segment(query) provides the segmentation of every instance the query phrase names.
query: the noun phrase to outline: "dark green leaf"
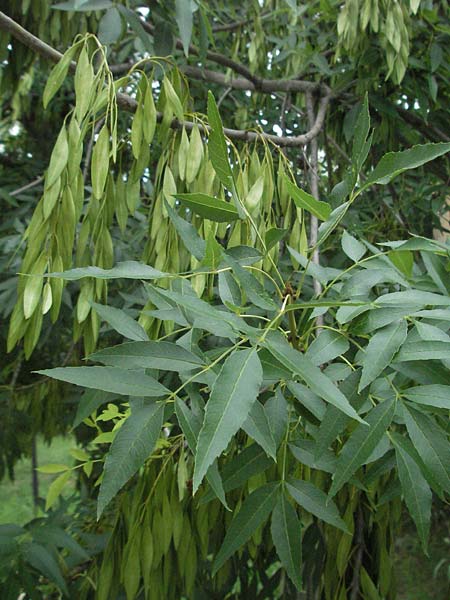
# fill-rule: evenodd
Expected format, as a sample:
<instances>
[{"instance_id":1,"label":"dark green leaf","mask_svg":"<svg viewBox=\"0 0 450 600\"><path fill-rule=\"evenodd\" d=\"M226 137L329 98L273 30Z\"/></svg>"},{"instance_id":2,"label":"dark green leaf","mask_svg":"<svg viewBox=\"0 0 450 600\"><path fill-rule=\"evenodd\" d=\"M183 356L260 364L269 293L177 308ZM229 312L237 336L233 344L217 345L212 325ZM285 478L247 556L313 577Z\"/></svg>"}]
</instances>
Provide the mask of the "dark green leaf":
<instances>
[{"instance_id":1,"label":"dark green leaf","mask_svg":"<svg viewBox=\"0 0 450 600\"><path fill-rule=\"evenodd\" d=\"M329 403L334 405L348 415L353 418L361 422L362 421L345 397L329 378L324 375L319 368L313 365L309 359L299 352L290 347L288 343L281 336L275 335L268 335L266 339L266 345L268 349L279 362L286 368L296 375L302 378L312 391Z\"/></svg>"},{"instance_id":2,"label":"dark green leaf","mask_svg":"<svg viewBox=\"0 0 450 600\"><path fill-rule=\"evenodd\" d=\"M239 282L245 293L252 303L265 310L276 310L277 305L254 275L245 270L240 264L227 254L224 257L225 262L231 267L236 278Z\"/></svg>"},{"instance_id":3,"label":"dark green leaf","mask_svg":"<svg viewBox=\"0 0 450 600\"><path fill-rule=\"evenodd\" d=\"M362 258L367 251L366 246L352 236L345 230L344 231L341 240L342 249L345 253L352 261L357 262Z\"/></svg>"},{"instance_id":4,"label":"dark green leaf","mask_svg":"<svg viewBox=\"0 0 450 600\"><path fill-rule=\"evenodd\" d=\"M421 471L419 466L415 461L407 443L403 436L393 433L393 440L396 453L398 472L405 501L411 516L414 521L423 547L425 552L427 551L428 539L430 527L431 514L432 494L431 490Z\"/></svg>"},{"instance_id":5,"label":"dark green leaf","mask_svg":"<svg viewBox=\"0 0 450 600\"><path fill-rule=\"evenodd\" d=\"M345 523L340 516L339 512L334 502L328 499L327 494L309 482L290 478L286 486L290 494L299 505L306 510L320 519L348 533L348 529Z\"/></svg>"},{"instance_id":6,"label":"dark green leaf","mask_svg":"<svg viewBox=\"0 0 450 600\"><path fill-rule=\"evenodd\" d=\"M232 204L206 194L197 192L199 193L185 193L183 194L177 193L176 198L195 213L204 218L217 222L229 222L234 221L240 218L236 209Z\"/></svg>"},{"instance_id":7,"label":"dark green leaf","mask_svg":"<svg viewBox=\"0 0 450 600\"><path fill-rule=\"evenodd\" d=\"M61 278L67 280L77 280L86 277L93 277L97 279L115 279L119 278L148 280L164 278L169 275L159 271L150 266L133 261L119 262L113 269L104 269L92 266L68 270L63 272L47 273L45 277L50 277Z\"/></svg>"},{"instance_id":8,"label":"dark green leaf","mask_svg":"<svg viewBox=\"0 0 450 600\"><path fill-rule=\"evenodd\" d=\"M349 347L349 343L345 336L334 331L328 330L323 330L307 349L305 356L308 357L315 366L320 366L325 363L331 361L335 358L345 353Z\"/></svg>"},{"instance_id":9,"label":"dark green leaf","mask_svg":"<svg viewBox=\"0 0 450 600\"><path fill-rule=\"evenodd\" d=\"M122 310L93 302L92 306L102 319L108 322L110 326L123 336L134 341L148 340L148 335L139 323Z\"/></svg>"},{"instance_id":10,"label":"dark green leaf","mask_svg":"<svg viewBox=\"0 0 450 600\"><path fill-rule=\"evenodd\" d=\"M312 214L322 221L326 221L329 217L331 213L331 207L328 203L318 200L295 185L291 180L284 176L284 180L287 190L294 202L297 208L304 209Z\"/></svg>"},{"instance_id":11,"label":"dark green leaf","mask_svg":"<svg viewBox=\"0 0 450 600\"><path fill-rule=\"evenodd\" d=\"M268 251L276 245L280 241L286 237L288 230L286 229L282 229L274 227L266 231L265 238L265 242L266 250Z\"/></svg>"},{"instance_id":12,"label":"dark green leaf","mask_svg":"<svg viewBox=\"0 0 450 600\"><path fill-rule=\"evenodd\" d=\"M178 214L169 204L165 199L165 206L171 221L176 229L188 251L198 260L202 260L205 254L206 244L204 240L199 236L195 227L190 223L178 215Z\"/></svg>"},{"instance_id":13,"label":"dark green leaf","mask_svg":"<svg viewBox=\"0 0 450 600\"><path fill-rule=\"evenodd\" d=\"M252 348L247 350L235 351L227 358L212 388L206 407L204 423L199 434L195 459L195 465L193 483L194 493L198 488L210 465L226 448L232 437L242 425L247 417L259 393L259 389L262 382L262 368L256 350Z\"/></svg>"},{"instance_id":14,"label":"dark green leaf","mask_svg":"<svg viewBox=\"0 0 450 600\"><path fill-rule=\"evenodd\" d=\"M409 436L417 452L434 481L436 481L441 488L450 493L450 449L447 438L445 433L432 418L414 409L410 406L404 406L404 416Z\"/></svg>"},{"instance_id":15,"label":"dark green leaf","mask_svg":"<svg viewBox=\"0 0 450 600\"><path fill-rule=\"evenodd\" d=\"M103 349L91 355L90 360L101 362L107 365L117 366L123 369L132 369L145 368L180 372L197 368L204 366L202 359L178 344L172 342L162 341L149 341L145 342L131 342Z\"/></svg>"},{"instance_id":16,"label":"dark green leaf","mask_svg":"<svg viewBox=\"0 0 450 600\"><path fill-rule=\"evenodd\" d=\"M316 445L314 455L316 460L320 459L323 454L337 437L345 428L350 421L349 417L332 405L329 405L321 422L316 437ZM361 371L355 371L338 386L350 403L358 412L365 402L367 394L358 394L358 386L361 375Z\"/></svg>"},{"instance_id":17,"label":"dark green leaf","mask_svg":"<svg viewBox=\"0 0 450 600\"><path fill-rule=\"evenodd\" d=\"M376 308L367 312L360 317L358 319L354 324L354 332L358 334L364 333L368 333L386 326L404 317L414 313L415 307L400 308L394 307Z\"/></svg>"},{"instance_id":18,"label":"dark green leaf","mask_svg":"<svg viewBox=\"0 0 450 600\"><path fill-rule=\"evenodd\" d=\"M61 591L67 596L69 595L68 590L58 563L54 557L45 546L35 543L31 543L26 546L24 554L25 561L29 563L32 567L41 573L45 577L52 582L57 584Z\"/></svg>"},{"instance_id":19,"label":"dark green leaf","mask_svg":"<svg viewBox=\"0 0 450 600\"><path fill-rule=\"evenodd\" d=\"M377 378L391 362L393 357L405 340L407 335L407 324L405 320L401 319L377 331L371 339L365 350L362 363L362 374L359 389L361 391Z\"/></svg>"},{"instance_id":20,"label":"dark green leaf","mask_svg":"<svg viewBox=\"0 0 450 600\"><path fill-rule=\"evenodd\" d=\"M301 524L293 507L286 499L284 494L280 494L278 501L272 513L271 528L271 533L274 544L281 562L290 578L299 591L302 587L302 563Z\"/></svg>"},{"instance_id":21,"label":"dark green leaf","mask_svg":"<svg viewBox=\"0 0 450 600\"><path fill-rule=\"evenodd\" d=\"M369 427L360 423L350 436L339 455L329 495L331 499L370 456L382 438L391 422L395 411L395 400L386 400L375 407L364 417Z\"/></svg>"},{"instance_id":22,"label":"dark green leaf","mask_svg":"<svg viewBox=\"0 0 450 600\"><path fill-rule=\"evenodd\" d=\"M102 44L111 44L118 41L122 33L122 22L119 11L114 7L112 7L104 14L99 23L98 36L99 39Z\"/></svg>"},{"instance_id":23,"label":"dark green leaf","mask_svg":"<svg viewBox=\"0 0 450 600\"><path fill-rule=\"evenodd\" d=\"M193 413L182 400L177 399L175 403L175 409L179 424L185 436L191 452L195 455L198 440L198 436L202 426L202 422L201 417ZM215 460L208 469L205 476L212 490L211 499L216 496L228 511L229 508L226 501L224 488L216 460Z\"/></svg>"},{"instance_id":24,"label":"dark green leaf","mask_svg":"<svg viewBox=\"0 0 450 600\"><path fill-rule=\"evenodd\" d=\"M179 30L185 56L188 57L193 25L192 5L191 0L176 0L175 5L176 20Z\"/></svg>"},{"instance_id":25,"label":"dark green leaf","mask_svg":"<svg viewBox=\"0 0 450 600\"><path fill-rule=\"evenodd\" d=\"M394 360L397 362L416 361L421 360L425 361L430 360L443 360L450 359L450 342L442 341L422 341L406 342L401 348Z\"/></svg>"},{"instance_id":26,"label":"dark green leaf","mask_svg":"<svg viewBox=\"0 0 450 600\"><path fill-rule=\"evenodd\" d=\"M361 106L355 126L353 137L352 158L352 165L358 173L362 166L367 155L368 148L366 143L370 127L370 117L368 103L368 95L366 91L364 100Z\"/></svg>"},{"instance_id":27,"label":"dark green leaf","mask_svg":"<svg viewBox=\"0 0 450 600\"><path fill-rule=\"evenodd\" d=\"M99 390L86 390L81 397L77 408L77 412L73 423L73 427L77 427L84 419L88 417L101 406L106 403L110 403L117 398L117 395Z\"/></svg>"},{"instance_id":28,"label":"dark green leaf","mask_svg":"<svg viewBox=\"0 0 450 600\"><path fill-rule=\"evenodd\" d=\"M129 371L114 367L107 367L93 366L91 367L63 367L38 371L37 373L59 380L81 386L127 396L145 396L162 397L170 392L156 380L142 372L138 371Z\"/></svg>"},{"instance_id":29,"label":"dark green leaf","mask_svg":"<svg viewBox=\"0 0 450 600\"><path fill-rule=\"evenodd\" d=\"M265 450L268 455L272 457L275 462L276 460L276 446L264 407L257 399L253 405L249 413L247 418L243 424L242 429Z\"/></svg>"},{"instance_id":30,"label":"dark green leaf","mask_svg":"<svg viewBox=\"0 0 450 600\"><path fill-rule=\"evenodd\" d=\"M348 201L340 205L332 211L328 219L320 225L318 232L318 243L322 244L335 229L344 217L350 205Z\"/></svg>"},{"instance_id":31,"label":"dark green leaf","mask_svg":"<svg viewBox=\"0 0 450 600\"><path fill-rule=\"evenodd\" d=\"M288 445L294 457L301 463L311 468L329 473L334 473L336 466L337 459L333 452L327 449L322 454L320 458L316 460L314 455L315 449L315 442L312 440L307 440L301 439Z\"/></svg>"},{"instance_id":32,"label":"dark green leaf","mask_svg":"<svg viewBox=\"0 0 450 600\"><path fill-rule=\"evenodd\" d=\"M450 151L450 143L433 143L422 145L417 145L407 150L399 152L390 152L382 157L380 161L373 171L368 176L361 189L361 191L366 189L376 183L384 185L388 183L397 175L409 169L416 168Z\"/></svg>"},{"instance_id":33,"label":"dark green leaf","mask_svg":"<svg viewBox=\"0 0 450 600\"><path fill-rule=\"evenodd\" d=\"M287 385L288 388L301 405L305 407L318 421L321 421L325 413L327 406L319 396L302 384L290 381Z\"/></svg>"},{"instance_id":34,"label":"dark green leaf","mask_svg":"<svg viewBox=\"0 0 450 600\"><path fill-rule=\"evenodd\" d=\"M241 452L233 457L231 461L225 464L222 470L223 487L226 492L242 487L250 478L263 472L273 464L273 462L259 445L255 443L247 447ZM199 504L205 503L215 498L211 491L201 498Z\"/></svg>"},{"instance_id":35,"label":"dark green leaf","mask_svg":"<svg viewBox=\"0 0 450 600\"><path fill-rule=\"evenodd\" d=\"M229 162L226 141L223 131L223 127L219 112L212 92L208 90L208 101L207 106L208 118L211 129L208 141L208 149L212 164L219 179L225 187L231 190L234 188L233 175Z\"/></svg>"},{"instance_id":36,"label":"dark green leaf","mask_svg":"<svg viewBox=\"0 0 450 600\"><path fill-rule=\"evenodd\" d=\"M250 538L260 525L265 522L274 508L277 500L278 490L278 483L269 483L259 488L253 492L247 497L238 513L234 517L227 531L225 538L221 547L215 558L213 565L213 576L226 561L230 557Z\"/></svg>"},{"instance_id":37,"label":"dark green leaf","mask_svg":"<svg viewBox=\"0 0 450 600\"><path fill-rule=\"evenodd\" d=\"M224 304L228 303L233 306L240 307L242 302L240 290L238 285L231 272L229 271L220 271L218 277L218 286L219 294L221 299Z\"/></svg>"},{"instance_id":38,"label":"dark green leaf","mask_svg":"<svg viewBox=\"0 0 450 600\"><path fill-rule=\"evenodd\" d=\"M403 393L408 400L421 404L450 410L450 386L434 384L429 385L425 385L409 388Z\"/></svg>"},{"instance_id":39,"label":"dark green leaf","mask_svg":"<svg viewBox=\"0 0 450 600\"><path fill-rule=\"evenodd\" d=\"M392 307L396 306L400 307L411 306L413 307L418 305L423 306L450 306L450 297L430 292L415 289L413 290L407 290L399 292L393 292L381 296L375 301L375 305Z\"/></svg>"}]
</instances>

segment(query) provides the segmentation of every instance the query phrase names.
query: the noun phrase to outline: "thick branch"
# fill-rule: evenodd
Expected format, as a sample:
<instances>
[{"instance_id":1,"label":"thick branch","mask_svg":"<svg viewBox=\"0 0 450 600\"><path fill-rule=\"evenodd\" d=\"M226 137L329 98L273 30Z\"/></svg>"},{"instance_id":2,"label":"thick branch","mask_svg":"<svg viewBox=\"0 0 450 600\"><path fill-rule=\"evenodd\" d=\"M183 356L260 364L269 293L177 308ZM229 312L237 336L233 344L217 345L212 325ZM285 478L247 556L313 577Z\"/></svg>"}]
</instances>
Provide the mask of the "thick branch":
<instances>
[{"instance_id":1,"label":"thick branch","mask_svg":"<svg viewBox=\"0 0 450 600\"><path fill-rule=\"evenodd\" d=\"M331 95L330 91L320 99L316 120L310 130L304 134L296 136L278 136L256 131L238 130L224 127L224 134L231 139L250 142L262 138L278 146L289 147L297 147L307 144L319 134L322 128ZM0 11L0 30L8 32L15 38L41 56L57 63L61 58L62 54L29 32L5 14ZM130 112L135 112L137 105L136 100L127 94L118 92L116 96L118 105L123 109ZM171 124L171 128L178 129L185 127L189 132L194 126L194 122L180 121L174 119ZM210 128L199 125L200 129L207 132ZM162 121L162 114L158 114L158 120Z\"/></svg>"},{"instance_id":2,"label":"thick branch","mask_svg":"<svg viewBox=\"0 0 450 600\"><path fill-rule=\"evenodd\" d=\"M318 148L317 137L310 141L310 179L311 191L314 198L319 199L319 185L318 162ZM317 243L318 239L318 219L315 215L311 214L310 221L310 246L314 248L312 259L312 263L319 265L320 261L320 255ZM308 93L306 96L306 104L309 127L316 121L314 113L314 105L312 96ZM322 289L322 285L318 279L313 279L313 285L316 296L320 296ZM320 327L323 326L323 316L319 315L316 320L320 332Z\"/></svg>"},{"instance_id":3,"label":"thick branch","mask_svg":"<svg viewBox=\"0 0 450 600\"><path fill-rule=\"evenodd\" d=\"M264 93L287 92L314 93L322 90L325 93L330 93L329 88L323 84L316 82L292 79L284 79L274 80L259 78L256 84L244 77L238 78L229 78L223 73L192 66L184 66L180 68L188 77L201 80L235 89L249 91L256 91Z\"/></svg>"}]
</instances>

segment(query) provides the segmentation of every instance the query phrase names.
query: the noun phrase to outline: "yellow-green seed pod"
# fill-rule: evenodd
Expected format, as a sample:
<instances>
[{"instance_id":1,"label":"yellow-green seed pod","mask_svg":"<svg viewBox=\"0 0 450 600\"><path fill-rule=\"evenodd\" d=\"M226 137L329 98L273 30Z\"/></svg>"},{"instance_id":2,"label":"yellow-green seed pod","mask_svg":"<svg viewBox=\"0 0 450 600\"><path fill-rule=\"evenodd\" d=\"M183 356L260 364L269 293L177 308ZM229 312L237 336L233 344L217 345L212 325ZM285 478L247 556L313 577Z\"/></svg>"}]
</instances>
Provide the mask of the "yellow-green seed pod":
<instances>
[{"instance_id":1,"label":"yellow-green seed pod","mask_svg":"<svg viewBox=\"0 0 450 600\"><path fill-rule=\"evenodd\" d=\"M141 539L139 535L135 535L129 540L130 546L127 555L127 559L123 571L123 582L126 594L127 600L135 600L139 587L141 573L140 564L140 543Z\"/></svg>"},{"instance_id":2,"label":"yellow-green seed pod","mask_svg":"<svg viewBox=\"0 0 450 600\"><path fill-rule=\"evenodd\" d=\"M83 146L80 128L76 118L73 116L70 121L68 133L69 157L67 167L69 182L71 183L73 179L77 176L83 153Z\"/></svg>"},{"instance_id":3,"label":"yellow-green seed pod","mask_svg":"<svg viewBox=\"0 0 450 600\"><path fill-rule=\"evenodd\" d=\"M163 88L167 102L170 106L172 111L180 122L183 121L184 115L184 111L180 100L172 84L167 76L165 76L163 82Z\"/></svg>"},{"instance_id":4,"label":"yellow-green seed pod","mask_svg":"<svg viewBox=\"0 0 450 600\"><path fill-rule=\"evenodd\" d=\"M42 275L47 267L48 257L46 253L42 253L31 270L30 276L26 280L23 297L23 311L25 319L30 319L34 313L40 301L43 284L43 279Z\"/></svg>"},{"instance_id":5,"label":"yellow-green seed pod","mask_svg":"<svg viewBox=\"0 0 450 600\"><path fill-rule=\"evenodd\" d=\"M83 280L83 282L81 285L81 290L78 299L76 307L76 314L77 320L80 324L84 322L88 316L91 310L91 304L90 304L93 300L93 288L94 286L92 280Z\"/></svg>"},{"instance_id":6,"label":"yellow-green seed pod","mask_svg":"<svg viewBox=\"0 0 450 600\"><path fill-rule=\"evenodd\" d=\"M146 90L144 98L143 111L143 132L144 138L147 144L151 143L153 139L155 131L157 119L157 113L153 98L152 89L152 82L148 80Z\"/></svg>"},{"instance_id":7,"label":"yellow-green seed pod","mask_svg":"<svg viewBox=\"0 0 450 600\"><path fill-rule=\"evenodd\" d=\"M174 507L172 507L172 511L173 521L172 525L173 529L173 541L175 549L177 550L179 546L181 540L183 529L183 512L182 508L180 504L177 505L177 510L174 510Z\"/></svg>"},{"instance_id":8,"label":"yellow-green seed pod","mask_svg":"<svg viewBox=\"0 0 450 600\"><path fill-rule=\"evenodd\" d=\"M233 229L228 242L228 248L230 248L236 246L241 245L241 222L235 222L233 226L232 224Z\"/></svg>"},{"instance_id":9,"label":"yellow-green seed pod","mask_svg":"<svg viewBox=\"0 0 450 600\"><path fill-rule=\"evenodd\" d=\"M153 537L150 525L150 516L147 511L141 531L140 555L141 569L144 581L144 585L146 592L149 588L149 578L153 563L154 545Z\"/></svg>"},{"instance_id":10,"label":"yellow-green seed pod","mask_svg":"<svg viewBox=\"0 0 450 600\"><path fill-rule=\"evenodd\" d=\"M143 119L144 121L143 106L139 102L135 113L133 116L131 131L131 138L132 150L133 154L136 159L138 158L141 150L143 134Z\"/></svg>"},{"instance_id":11,"label":"yellow-green seed pod","mask_svg":"<svg viewBox=\"0 0 450 600\"><path fill-rule=\"evenodd\" d=\"M181 135L180 143L178 149L178 170L179 178L183 181L185 180L186 172L186 166L189 149L189 139L186 132L185 128L183 128Z\"/></svg>"},{"instance_id":12,"label":"yellow-green seed pod","mask_svg":"<svg viewBox=\"0 0 450 600\"><path fill-rule=\"evenodd\" d=\"M176 184L171 170L167 165L164 174L163 185L162 189L165 199L172 208L175 204L175 195L177 191ZM168 215L164 205L162 207L162 213L165 218L168 218Z\"/></svg>"},{"instance_id":13,"label":"yellow-green seed pod","mask_svg":"<svg viewBox=\"0 0 450 600\"><path fill-rule=\"evenodd\" d=\"M178 495L180 503L184 498L186 492L186 488L188 477L187 463L186 465L184 448L182 447L178 461L177 466L177 475Z\"/></svg>"},{"instance_id":14,"label":"yellow-green seed pod","mask_svg":"<svg viewBox=\"0 0 450 600\"><path fill-rule=\"evenodd\" d=\"M50 314L51 320L54 323L58 317L62 299L62 295L64 287L64 280L59 278L51 278L50 283L51 288L52 292L52 303L51 310ZM56 257L52 262L51 267L51 271L56 272L61 272L64 270L62 261L60 257Z\"/></svg>"},{"instance_id":15,"label":"yellow-green seed pod","mask_svg":"<svg viewBox=\"0 0 450 600\"><path fill-rule=\"evenodd\" d=\"M308 242L305 224L304 220L302 223L300 236L299 245L299 250L302 255L307 256L308 252Z\"/></svg>"},{"instance_id":16,"label":"yellow-green seed pod","mask_svg":"<svg viewBox=\"0 0 450 600\"><path fill-rule=\"evenodd\" d=\"M204 156L203 143L199 129L197 124L194 125L190 135L189 147L186 162L186 170L185 174L187 183L190 184L194 181L198 173Z\"/></svg>"},{"instance_id":17,"label":"yellow-green seed pod","mask_svg":"<svg viewBox=\"0 0 450 600\"><path fill-rule=\"evenodd\" d=\"M251 188L245 198L244 203L246 207L249 211L251 215L258 213L261 200L263 194L264 186L264 175L260 175Z\"/></svg>"},{"instance_id":18,"label":"yellow-green seed pod","mask_svg":"<svg viewBox=\"0 0 450 600\"><path fill-rule=\"evenodd\" d=\"M120 229L123 234L127 224L128 216L128 212L126 192L126 184L121 173L119 173L116 183L115 190L115 212L117 221Z\"/></svg>"},{"instance_id":19,"label":"yellow-green seed pod","mask_svg":"<svg viewBox=\"0 0 450 600\"><path fill-rule=\"evenodd\" d=\"M131 214L134 214L140 203L140 189L141 183L139 179L134 182L130 180L126 182L126 200L127 206Z\"/></svg>"},{"instance_id":20,"label":"yellow-green seed pod","mask_svg":"<svg viewBox=\"0 0 450 600\"><path fill-rule=\"evenodd\" d=\"M26 321L23 312L23 307L22 303L18 302L15 305L11 315L8 333L7 344L7 352L9 352L14 348L16 344L24 335L28 325L29 321Z\"/></svg>"},{"instance_id":21,"label":"yellow-green seed pod","mask_svg":"<svg viewBox=\"0 0 450 600\"><path fill-rule=\"evenodd\" d=\"M102 197L106 182L106 180L109 170L110 148L110 134L106 123L102 128L99 134L92 153L91 166L91 177L93 193L95 198L99 199Z\"/></svg>"},{"instance_id":22,"label":"yellow-green seed pod","mask_svg":"<svg viewBox=\"0 0 450 600\"><path fill-rule=\"evenodd\" d=\"M43 320L43 316L41 308L39 303L30 320L26 331L24 337L24 344L25 356L28 361L39 339L40 334L42 327Z\"/></svg>"},{"instance_id":23,"label":"yellow-green seed pod","mask_svg":"<svg viewBox=\"0 0 450 600\"><path fill-rule=\"evenodd\" d=\"M195 580L197 573L197 550L194 537L192 537L189 545L186 558L185 573L185 587L187 596L190 597L194 586Z\"/></svg>"},{"instance_id":24,"label":"yellow-green seed pod","mask_svg":"<svg viewBox=\"0 0 450 600\"><path fill-rule=\"evenodd\" d=\"M52 303L52 291L51 286L49 282L46 282L43 289L42 311L43 315L44 315L51 309Z\"/></svg>"},{"instance_id":25,"label":"yellow-green seed pod","mask_svg":"<svg viewBox=\"0 0 450 600\"><path fill-rule=\"evenodd\" d=\"M94 74L93 68L88 55L85 44L81 51L78 58L74 81L76 101L75 108L75 113L80 123L88 110L93 92Z\"/></svg>"},{"instance_id":26,"label":"yellow-green seed pod","mask_svg":"<svg viewBox=\"0 0 450 600\"><path fill-rule=\"evenodd\" d=\"M45 189L50 188L57 180L66 166L68 160L69 150L67 132L64 124L61 129L52 152L50 162L45 180Z\"/></svg>"}]
</instances>

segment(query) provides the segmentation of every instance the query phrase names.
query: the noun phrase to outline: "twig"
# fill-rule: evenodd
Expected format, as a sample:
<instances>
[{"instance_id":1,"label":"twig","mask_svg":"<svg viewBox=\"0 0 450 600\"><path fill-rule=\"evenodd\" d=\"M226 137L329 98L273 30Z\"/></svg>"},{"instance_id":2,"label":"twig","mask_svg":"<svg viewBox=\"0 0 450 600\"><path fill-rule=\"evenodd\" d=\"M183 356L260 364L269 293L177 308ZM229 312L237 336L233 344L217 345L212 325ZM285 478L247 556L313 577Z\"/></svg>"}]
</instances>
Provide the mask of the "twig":
<instances>
[{"instance_id":1,"label":"twig","mask_svg":"<svg viewBox=\"0 0 450 600\"><path fill-rule=\"evenodd\" d=\"M30 182L19 188L9 193L10 196L16 196L27 190L32 188L36 186L44 180L44 176L39 176L39 177L34 180L34 181Z\"/></svg>"}]
</instances>

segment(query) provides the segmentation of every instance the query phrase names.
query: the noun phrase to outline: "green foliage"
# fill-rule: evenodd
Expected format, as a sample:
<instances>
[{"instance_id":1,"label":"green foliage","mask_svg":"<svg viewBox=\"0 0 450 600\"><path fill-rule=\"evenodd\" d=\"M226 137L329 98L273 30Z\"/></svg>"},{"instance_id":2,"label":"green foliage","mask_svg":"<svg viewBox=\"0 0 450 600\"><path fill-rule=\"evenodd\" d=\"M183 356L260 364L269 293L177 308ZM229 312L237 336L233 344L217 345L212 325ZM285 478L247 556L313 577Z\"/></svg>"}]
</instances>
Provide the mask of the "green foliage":
<instances>
[{"instance_id":1,"label":"green foliage","mask_svg":"<svg viewBox=\"0 0 450 600\"><path fill-rule=\"evenodd\" d=\"M449 245L420 236L375 245L386 238L404 237L404 229L430 234L424 227L391 227L393 218L404 222L399 195L418 202L441 192L449 144L441 130L449 116L428 110L449 95L438 82L445 76L443 9L354 0L307 5L275 0L249 6L243 22L239 6L181 1L155 4L145 18L136 3L72 1L53 6L50 39L58 24L66 24L57 41L64 47L89 24L107 48L90 33L78 37L37 91L54 121L40 193L21 215L7 190L9 247L25 242L17 256L5 245L3 263L15 266L7 285L8 350L14 352L6 381L25 357L32 369L69 387L31 376L30 388L53 407L61 389L79 402L75 422L85 439L77 458L83 494L97 500L98 525L85 516L80 527L109 530L108 542L83 568L83 583L70 581L72 564L61 570L61 558L40 539L7 543L14 565L6 575L8 593L17 595L41 577L78 598L155 598L295 597L299 589L327 600L343 600L357 593L365 599L395 597L390 557L403 499L415 523L423 548L427 547L433 492L442 498L450 492L447 415L449 390ZM326 126L316 120L323 157L305 156L301 166L294 135L310 133L294 114L326 111ZM430 49L430 94L423 93L423 55L406 71L410 42ZM70 471L62 470L46 498L49 512L55 511ZM2 85L18 65L30 65L13 41ZM17 99L13 113L25 122L30 110L20 87L9 86ZM23 403L27 388L14 375L6 393ZM60 334L65 346L73 331L74 350L64 358L58 344L40 355ZM280 116L287 147L281 151L271 129ZM269 80L287 80L282 106ZM208 60L234 72L211 74L204 68ZM26 22L30 22L39 2L22 3ZM423 141L405 125L413 120L426 135ZM320 187L320 199L308 192L308 177ZM196 85L195 77L210 78L212 91ZM10 574L25 564L24 584ZM325 103L328 84L335 95L329 108ZM416 25L410 16L419 10L427 13ZM219 25L234 20L229 33ZM244 85L249 95L235 100ZM383 73L380 49L389 67ZM58 547L71 548L67 536ZM248 68L233 59L244 56ZM92 364L79 366L82 355Z\"/></svg>"}]
</instances>

